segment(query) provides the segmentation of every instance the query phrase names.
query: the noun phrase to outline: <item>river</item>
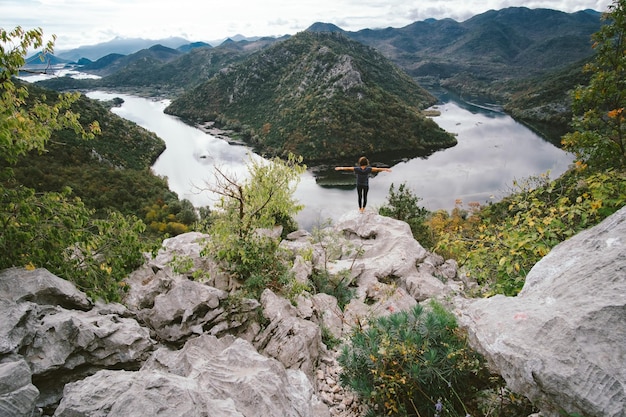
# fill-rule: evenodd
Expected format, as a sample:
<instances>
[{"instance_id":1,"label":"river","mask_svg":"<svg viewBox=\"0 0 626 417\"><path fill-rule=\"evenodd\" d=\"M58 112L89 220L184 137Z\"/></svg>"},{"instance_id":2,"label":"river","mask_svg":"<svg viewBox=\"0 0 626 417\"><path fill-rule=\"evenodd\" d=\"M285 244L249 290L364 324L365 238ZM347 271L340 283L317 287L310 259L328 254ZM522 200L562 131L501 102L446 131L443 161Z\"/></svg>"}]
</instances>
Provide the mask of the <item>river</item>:
<instances>
[{"instance_id":1,"label":"river","mask_svg":"<svg viewBox=\"0 0 626 417\"><path fill-rule=\"evenodd\" d=\"M511 192L514 181L550 172L550 178L556 178L566 170L573 160L573 156L556 147L507 115L496 109L456 100L444 94L439 98L443 101L435 107L442 113L433 119L443 128L457 136L458 144L454 147L439 151L425 158L408 159L394 164L390 173L380 173L370 180L368 209L373 210L385 203L390 186L404 183L420 200L419 204L429 210L452 209L457 201L483 203L500 199ZM152 167L157 175L167 177L170 189L178 194L181 199L188 199L196 206L213 206L218 197L207 191L207 184L213 183L215 165L241 179L246 177L246 162L251 152L247 147L227 143L185 123L175 117L164 114L163 109L169 104L169 100L154 100L128 95L96 91L86 94L91 98L103 100L119 97L125 101L121 107L113 108L113 112L155 133L165 141L166 149ZM306 207L296 218L301 228L309 229L327 220L335 221L349 210L357 210L356 191L352 185L327 186L317 180L312 170L308 170L302 177L294 196ZM343 184L352 184L353 173L335 173ZM327 170L326 175L334 175Z\"/></svg>"}]
</instances>

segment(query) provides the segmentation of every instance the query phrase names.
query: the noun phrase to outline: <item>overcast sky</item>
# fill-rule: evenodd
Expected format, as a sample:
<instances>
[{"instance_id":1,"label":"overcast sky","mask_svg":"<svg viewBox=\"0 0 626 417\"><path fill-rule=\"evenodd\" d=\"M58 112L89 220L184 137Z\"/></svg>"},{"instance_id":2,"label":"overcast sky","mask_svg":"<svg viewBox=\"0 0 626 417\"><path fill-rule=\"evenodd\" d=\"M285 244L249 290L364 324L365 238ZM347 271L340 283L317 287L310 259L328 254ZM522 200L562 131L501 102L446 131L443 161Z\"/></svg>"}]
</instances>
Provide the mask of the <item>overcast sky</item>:
<instances>
[{"instance_id":1,"label":"overcast sky","mask_svg":"<svg viewBox=\"0 0 626 417\"><path fill-rule=\"evenodd\" d=\"M491 9L499 9L515 6L534 8L547 8L569 12L590 9L605 11L612 0L200 0L0 0L0 27L8 31L19 25L25 29L42 28L47 40L51 34L57 35L56 50L62 50L109 41L115 37L157 39L178 36L194 41L212 41L240 34L246 36L278 36L300 32L316 22L332 23L347 31L356 31L366 28L403 27L413 22L433 18L440 19L447 18L462 21Z\"/></svg>"}]
</instances>

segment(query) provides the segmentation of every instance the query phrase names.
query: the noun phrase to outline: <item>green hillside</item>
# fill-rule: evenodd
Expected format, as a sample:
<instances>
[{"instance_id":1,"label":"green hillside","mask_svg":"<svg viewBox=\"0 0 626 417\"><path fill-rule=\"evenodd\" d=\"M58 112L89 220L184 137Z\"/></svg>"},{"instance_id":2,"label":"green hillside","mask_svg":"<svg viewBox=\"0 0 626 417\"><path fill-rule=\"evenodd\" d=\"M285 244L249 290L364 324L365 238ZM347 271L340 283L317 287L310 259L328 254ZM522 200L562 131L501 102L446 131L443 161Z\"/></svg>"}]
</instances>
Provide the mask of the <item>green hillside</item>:
<instances>
[{"instance_id":1,"label":"green hillside","mask_svg":"<svg viewBox=\"0 0 626 417\"><path fill-rule=\"evenodd\" d=\"M559 144L561 136L570 130L570 123L572 118L571 101L571 94L575 87L588 84L591 75L583 70L584 65L592 60L589 58L567 67L539 77L531 77L506 83L496 83L497 88L507 95L507 100L504 110L517 120L522 122L537 131L552 142Z\"/></svg>"},{"instance_id":2,"label":"green hillside","mask_svg":"<svg viewBox=\"0 0 626 417\"><path fill-rule=\"evenodd\" d=\"M166 113L176 115L192 123L215 121L220 125L240 131L247 142L266 154L283 156L290 152L303 156L307 162L342 159L363 153L372 154L393 151L416 155L428 150L454 146L457 139L440 129L433 121L421 115L421 110L435 103L436 99L400 69L375 50L337 33L322 33L302 32L253 55L240 64L227 68L205 83L179 97L166 109Z\"/></svg>"},{"instance_id":3,"label":"green hillside","mask_svg":"<svg viewBox=\"0 0 626 417\"><path fill-rule=\"evenodd\" d=\"M153 133L110 112L108 107L100 102L81 95L79 100L72 105L72 110L80 115L80 121L85 124L95 120L99 121L102 133L89 141L81 139L74 131L66 129L54 132L46 148L46 153L32 152L22 158L12 169L18 182L39 192L50 191L58 192L69 186L73 190L73 194L81 198L89 208L97 209L101 214L108 209L115 209L125 214L131 214L142 218L146 215L145 208L154 204L162 205L164 201L178 201L177 195L169 190L167 181L152 174L149 168L165 149L165 143ZM31 100L44 95L54 97L55 93L27 84Z\"/></svg>"}]
</instances>

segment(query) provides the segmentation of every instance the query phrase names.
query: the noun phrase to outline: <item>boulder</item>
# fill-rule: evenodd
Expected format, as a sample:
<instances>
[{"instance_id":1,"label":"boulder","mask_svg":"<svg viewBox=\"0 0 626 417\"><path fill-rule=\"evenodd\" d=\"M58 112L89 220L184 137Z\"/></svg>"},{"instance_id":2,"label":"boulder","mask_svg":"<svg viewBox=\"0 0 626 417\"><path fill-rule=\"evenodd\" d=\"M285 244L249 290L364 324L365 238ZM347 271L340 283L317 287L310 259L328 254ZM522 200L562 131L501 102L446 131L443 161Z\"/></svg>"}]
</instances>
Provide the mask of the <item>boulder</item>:
<instances>
[{"instance_id":1,"label":"boulder","mask_svg":"<svg viewBox=\"0 0 626 417\"><path fill-rule=\"evenodd\" d=\"M312 380L320 354L321 340L321 331L319 326L312 322L298 317L298 310L286 299L279 297L267 288L261 295L261 302L263 310L263 314L269 323L261 333L252 342L259 352L276 359L289 369L301 370Z\"/></svg>"},{"instance_id":2,"label":"boulder","mask_svg":"<svg viewBox=\"0 0 626 417\"><path fill-rule=\"evenodd\" d=\"M0 355L10 354L17 351L23 346L27 344L32 336L31 326L34 326L36 319L36 314L37 306L31 302L19 303L6 299L0 297L0 314L2 318L0 321Z\"/></svg>"},{"instance_id":3,"label":"boulder","mask_svg":"<svg viewBox=\"0 0 626 417\"><path fill-rule=\"evenodd\" d=\"M174 283L189 280L202 282L208 285L228 292L232 285L228 277L221 273L211 258L200 255L209 236L198 232L189 232L164 240L160 249L154 257L148 255L145 263L137 270L131 273L125 281L128 285L129 290L125 297L124 302L131 310L135 311L145 308L151 308L156 297L172 288Z\"/></svg>"},{"instance_id":4,"label":"boulder","mask_svg":"<svg viewBox=\"0 0 626 417\"><path fill-rule=\"evenodd\" d=\"M328 330L333 337L340 339L343 335L343 313L338 305L337 299L329 294L320 293L311 296L313 317L314 321L320 326Z\"/></svg>"},{"instance_id":5,"label":"boulder","mask_svg":"<svg viewBox=\"0 0 626 417\"><path fill-rule=\"evenodd\" d=\"M511 389L528 397L542 412L543 416L556 417L566 413L583 416L624 417L626 407L626 207L622 209L596 226L580 233L555 247L531 269L521 292L515 297L496 296L486 299L458 300L459 322L468 329L472 345L484 354L490 363L504 378Z\"/></svg>"},{"instance_id":6,"label":"boulder","mask_svg":"<svg viewBox=\"0 0 626 417\"><path fill-rule=\"evenodd\" d=\"M383 282L387 283L401 277L417 273L417 263L426 258L428 252L413 238L410 228L407 223L387 217L368 212L362 213L350 212L343 216L335 225L335 229L341 232L362 254L354 259L353 268L361 272L357 281L359 288L357 295L362 301L366 296L366 290L372 283Z\"/></svg>"},{"instance_id":7,"label":"boulder","mask_svg":"<svg viewBox=\"0 0 626 417\"><path fill-rule=\"evenodd\" d=\"M68 371L86 365L101 367L136 367L147 358L155 345L147 328L141 326L133 319L120 317L113 314L101 314L95 308L88 312L66 310L62 308L50 306L39 311L39 320L31 329L32 335L29 343L21 346L20 352L29 364L34 375L45 375L59 370Z\"/></svg>"},{"instance_id":8,"label":"boulder","mask_svg":"<svg viewBox=\"0 0 626 417\"><path fill-rule=\"evenodd\" d=\"M77 289L72 283L56 276L45 269L39 269L29 270L21 268L11 268L0 272L0 293L2 297L17 302L30 301L36 304L45 305L57 305L69 309L89 310L92 306L91 302L85 294Z\"/></svg>"},{"instance_id":9,"label":"boulder","mask_svg":"<svg viewBox=\"0 0 626 417\"><path fill-rule=\"evenodd\" d=\"M138 317L151 327L161 340L183 344L188 338L207 333L220 336L226 333L241 333L245 331L248 323L256 318L255 313L260 304L254 299L243 299L236 303L228 301L229 294L222 290L197 282L185 279L171 281L169 290L155 297L151 308L145 308L137 311Z\"/></svg>"},{"instance_id":10,"label":"boulder","mask_svg":"<svg viewBox=\"0 0 626 417\"><path fill-rule=\"evenodd\" d=\"M164 240L162 247L154 258L149 257L142 267L130 274L126 281L129 289L124 300L129 309L143 322L150 326L160 340L181 344L191 337L195 337L206 332L218 336L229 333L238 335L249 333L259 304L256 300L244 299L233 302L229 297L230 281L220 272L209 258L200 255L209 236L201 233L191 232ZM211 284L219 285L219 289Z\"/></svg>"},{"instance_id":11,"label":"boulder","mask_svg":"<svg viewBox=\"0 0 626 417\"><path fill-rule=\"evenodd\" d=\"M4 318L0 323L0 361L4 363L14 357L19 357L18 363L25 363L29 371L27 379L40 392L35 396L37 407L48 408L59 401L65 383L87 376L103 368L138 368L154 348L155 342L151 339L149 330L139 325L126 308L119 304L91 303L85 294L76 289L74 285L42 269L31 270L13 268L0 272L0 281L4 287L0 300L0 315ZM32 387L23 384L24 388L11 391L4 396L4 401L13 404L23 404L23 394L32 395ZM15 379L21 384L26 377ZM17 367L16 376L22 374Z\"/></svg>"},{"instance_id":12,"label":"boulder","mask_svg":"<svg viewBox=\"0 0 626 417\"><path fill-rule=\"evenodd\" d=\"M360 213L351 212L343 216L335 225L335 229L349 241L352 246L358 249L360 255L330 263L329 270L336 273L342 269L349 269L355 278L357 298L363 301L371 298L383 284L401 287L412 298L420 302L432 298L443 300L463 292L464 284L457 278L457 264L452 260L444 260L441 256L428 252L415 240L407 223L370 212ZM405 302L400 305L391 306L393 310L411 308L414 303Z\"/></svg>"},{"instance_id":13,"label":"boulder","mask_svg":"<svg viewBox=\"0 0 626 417\"><path fill-rule=\"evenodd\" d=\"M0 416L13 417L29 417L33 415L33 410L35 410L36 400L39 395L39 390L31 383L31 371L27 363L21 357L14 355L0 360Z\"/></svg>"},{"instance_id":14,"label":"boulder","mask_svg":"<svg viewBox=\"0 0 626 417\"><path fill-rule=\"evenodd\" d=\"M278 361L258 354L252 345L242 339L228 336L219 339L208 334L189 340L180 351L161 347L137 372L103 370L86 379L67 385L61 402L55 413L55 417L67 417L79 415L89 416L106 415L110 417L141 417L145 416L182 417L192 416L223 417L231 416L252 417L258 416L329 417L329 410L316 397L312 386L301 371L285 369Z\"/></svg>"},{"instance_id":15,"label":"boulder","mask_svg":"<svg viewBox=\"0 0 626 417\"><path fill-rule=\"evenodd\" d=\"M119 417L141 417L145 416L164 417L244 417L236 409L232 400L218 400L207 396L203 387L195 380L171 374L166 374L156 371L148 371L142 372L103 370L82 380L67 384L64 391L63 398L55 412L54 417L96 416Z\"/></svg>"}]
</instances>

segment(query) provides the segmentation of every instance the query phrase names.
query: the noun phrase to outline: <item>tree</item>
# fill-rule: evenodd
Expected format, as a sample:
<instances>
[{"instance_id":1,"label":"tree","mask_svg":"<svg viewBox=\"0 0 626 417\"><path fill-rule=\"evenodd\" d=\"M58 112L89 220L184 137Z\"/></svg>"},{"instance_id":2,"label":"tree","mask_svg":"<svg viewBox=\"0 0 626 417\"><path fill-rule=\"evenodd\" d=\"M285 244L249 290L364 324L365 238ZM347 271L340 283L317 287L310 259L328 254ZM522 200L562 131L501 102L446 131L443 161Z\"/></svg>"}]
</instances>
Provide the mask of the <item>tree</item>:
<instances>
[{"instance_id":1,"label":"tree","mask_svg":"<svg viewBox=\"0 0 626 417\"><path fill-rule=\"evenodd\" d=\"M71 129L85 138L93 138L100 130L98 122L92 122L86 131L78 121L79 115L70 110L71 104L79 98L80 93L71 93L59 94L56 102L51 103L44 97L26 106L29 95L26 86L14 82L14 78L25 63L25 57L30 47L37 49L43 47L43 31L39 29L24 31L20 26L9 32L0 27L0 157L9 163L15 163L18 157L34 149L42 152L53 131L65 128ZM49 41L43 48L41 56L53 52L53 41Z\"/></svg>"},{"instance_id":2,"label":"tree","mask_svg":"<svg viewBox=\"0 0 626 417\"><path fill-rule=\"evenodd\" d=\"M271 229L277 226L282 226L284 231L296 230L293 218L303 207L292 198L300 177L306 168L302 163L302 158L290 154L286 161L277 158L267 161L250 156L247 166L249 175L247 181L241 181L219 168L215 169L216 183L207 188L221 196L219 203L209 230L211 237L206 252L222 261L226 270L245 282L249 289L256 293L268 286L278 289L286 281L286 269L280 259L278 248L279 240L268 233L262 233L261 229Z\"/></svg>"},{"instance_id":3,"label":"tree","mask_svg":"<svg viewBox=\"0 0 626 417\"><path fill-rule=\"evenodd\" d=\"M594 61L586 66L585 70L593 73L589 85L576 88L573 94L573 126L575 131L564 136L562 142L565 149L574 153L579 161L597 169L626 167L626 4L626 0L615 0L603 17L607 22L599 31L592 36L597 53Z\"/></svg>"},{"instance_id":4,"label":"tree","mask_svg":"<svg viewBox=\"0 0 626 417\"><path fill-rule=\"evenodd\" d=\"M84 138L91 138L100 131L98 123L93 121L86 130L79 122L80 115L71 111L70 105L78 99L79 94L60 94L55 102L45 97L29 97L29 88L14 78L24 64L27 49L43 47L43 33L41 29L26 31L19 27L10 32L0 28L0 166L5 167L0 173L0 269L17 266L29 268L43 267L64 278L72 281L91 297L119 301L123 287L120 281L143 261L142 254L147 248L140 236L146 226L134 217L126 217L112 211L106 219L93 219L94 210L88 210L79 198L72 197L69 186L59 193L39 193L17 182L11 168L19 158L31 151L43 151L54 130L67 129ZM53 43L49 42L43 49L44 54L52 51Z\"/></svg>"}]
</instances>

